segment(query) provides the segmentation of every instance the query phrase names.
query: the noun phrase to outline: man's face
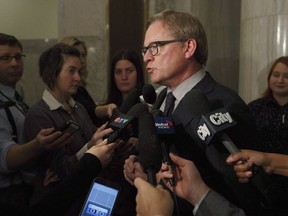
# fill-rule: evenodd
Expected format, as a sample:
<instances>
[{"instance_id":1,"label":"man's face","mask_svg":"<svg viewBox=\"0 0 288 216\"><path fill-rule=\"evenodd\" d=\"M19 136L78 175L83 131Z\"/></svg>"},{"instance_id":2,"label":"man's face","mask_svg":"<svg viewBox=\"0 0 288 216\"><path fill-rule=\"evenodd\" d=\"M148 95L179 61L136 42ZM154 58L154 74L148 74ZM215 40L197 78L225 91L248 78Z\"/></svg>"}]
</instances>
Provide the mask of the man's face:
<instances>
[{"instance_id":1,"label":"man's face","mask_svg":"<svg viewBox=\"0 0 288 216\"><path fill-rule=\"evenodd\" d=\"M9 86L13 88L15 88L17 82L21 79L23 72L23 60L18 60L14 58L9 62L7 62L3 60L1 60L1 57L10 56L18 56L22 54L21 48L17 46L0 45L0 83Z\"/></svg>"},{"instance_id":2,"label":"man's face","mask_svg":"<svg viewBox=\"0 0 288 216\"><path fill-rule=\"evenodd\" d=\"M151 78L151 82L163 85L173 88L182 82L183 73L185 73L188 63L185 58L186 45L182 42L172 42L158 47L158 52L154 57L148 50L144 56L144 61L146 64L147 71ZM179 38L174 38L160 21L156 21L150 25L146 32L144 42L144 47L148 47L152 43L158 41L165 41L178 39Z\"/></svg>"}]
</instances>

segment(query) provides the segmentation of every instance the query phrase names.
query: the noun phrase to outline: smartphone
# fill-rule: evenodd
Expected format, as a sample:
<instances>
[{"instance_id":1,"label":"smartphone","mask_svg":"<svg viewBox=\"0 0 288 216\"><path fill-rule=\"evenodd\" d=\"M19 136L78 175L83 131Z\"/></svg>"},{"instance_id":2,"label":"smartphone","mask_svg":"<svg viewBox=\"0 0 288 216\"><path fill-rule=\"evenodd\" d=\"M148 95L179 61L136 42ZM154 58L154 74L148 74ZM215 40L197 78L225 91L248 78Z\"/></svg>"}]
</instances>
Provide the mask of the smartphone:
<instances>
[{"instance_id":1,"label":"smartphone","mask_svg":"<svg viewBox=\"0 0 288 216\"><path fill-rule=\"evenodd\" d=\"M64 133L70 133L71 135L73 134L80 129L80 128L79 124L71 120L68 121L58 128L57 127L55 131L62 131Z\"/></svg>"},{"instance_id":2,"label":"smartphone","mask_svg":"<svg viewBox=\"0 0 288 216\"><path fill-rule=\"evenodd\" d=\"M108 216L112 215L114 207L119 195L120 191L120 186L116 184L101 178L97 177L93 181L85 201L79 216Z\"/></svg>"}]
</instances>

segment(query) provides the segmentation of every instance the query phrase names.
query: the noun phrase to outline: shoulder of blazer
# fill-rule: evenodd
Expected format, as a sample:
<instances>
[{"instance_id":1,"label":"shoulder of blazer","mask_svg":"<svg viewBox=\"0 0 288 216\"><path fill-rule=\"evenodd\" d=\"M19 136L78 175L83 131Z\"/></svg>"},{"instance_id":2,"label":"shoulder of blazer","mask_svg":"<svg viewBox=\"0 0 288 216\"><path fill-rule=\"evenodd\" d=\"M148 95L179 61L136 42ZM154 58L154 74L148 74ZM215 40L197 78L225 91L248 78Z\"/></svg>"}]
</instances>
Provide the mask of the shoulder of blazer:
<instances>
[{"instance_id":1,"label":"shoulder of blazer","mask_svg":"<svg viewBox=\"0 0 288 216\"><path fill-rule=\"evenodd\" d=\"M210 74L209 72L206 72L206 74L204 78L199 82L197 83L193 89L198 89L204 92L204 93L208 93L208 92L212 91L217 83Z\"/></svg>"}]
</instances>

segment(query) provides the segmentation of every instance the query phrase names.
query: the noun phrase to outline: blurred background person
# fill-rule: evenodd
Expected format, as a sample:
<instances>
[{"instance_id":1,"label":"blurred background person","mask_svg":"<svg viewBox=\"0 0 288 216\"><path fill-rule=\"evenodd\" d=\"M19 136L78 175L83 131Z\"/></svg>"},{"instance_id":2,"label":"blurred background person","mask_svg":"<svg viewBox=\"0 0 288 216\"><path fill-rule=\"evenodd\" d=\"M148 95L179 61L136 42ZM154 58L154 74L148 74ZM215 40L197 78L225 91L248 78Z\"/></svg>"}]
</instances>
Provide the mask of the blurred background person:
<instances>
[{"instance_id":1,"label":"blurred background person","mask_svg":"<svg viewBox=\"0 0 288 216\"><path fill-rule=\"evenodd\" d=\"M138 89L140 94L145 83L144 79L144 75L142 61L136 51L125 49L121 50L115 54L112 60L110 68L110 72L108 92L108 97L106 105L96 107L96 116L106 119L111 117L113 108L120 107L127 96L133 89Z\"/></svg>"},{"instance_id":2,"label":"blurred background person","mask_svg":"<svg viewBox=\"0 0 288 216\"><path fill-rule=\"evenodd\" d=\"M132 90L137 89L140 96L144 83L144 74L141 60L136 51L124 49L115 54L112 60L110 71L110 76L108 94L107 105L99 106L96 107L97 112L102 113L96 116L101 116L103 121L107 121L111 117L113 108L120 107L127 96ZM115 152L113 160L104 171L103 177L121 185L121 191L115 208L114 215L136 215L135 209L136 205L135 203L136 191L135 187L131 186L125 179L123 173L123 166L126 159L132 154L138 154L138 140L136 137L132 137L121 144L121 148L118 147Z\"/></svg>"},{"instance_id":3,"label":"blurred background person","mask_svg":"<svg viewBox=\"0 0 288 216\"><path fill-rule=\"evenodd\" d=\"M267 80L268 84L266 89L262 97L257 99L253 101L248 104L251 111L255 120L257 126L258 136L260 143L259 149L262 151L269 152L288 154L288 115L287 117L288 111L288 56L283 56L276 59L273 63L269 71Z\"/></svg>"},{"instance_id":4,"label":"blurred background person","mask_svg":"<svg viewBox=\"0 0 288 216\"><path fill-rule=\"evenodd\" d=\"M273 62L270 68L267 79L267 87L263 94L263 96L253 101L248 104L256 124L259 143L257 150L265 152L273 153L288 154L288 120L287 116L288 112L288 56L281 56ZM283 192L283 196L288 193L288 178L274 174L270 176L275 182L275 189ZM279 208L286 208L286 204L283 200L287 200L288 196L283 198L279 199L279 204L281 199L282 203ZM286 211L283 215L287 214Z\"/></svg>"},{"instance_id":5,"label":"blurred background person","mask_svg":"<svg viewBox=\"0 0 288 216\"><path fill-rule=\"evenodd\" d=\"M100 121L96 116L96 106L97 106L94 100L90 94L85 87L86 87L86 80L88 76L87 61L87 49L86 44L82 41L75 37L65 37L59 41L59 43L63 43L71 46L79 50L80 54L80 58L82 69L81 77L81 81L79 83L78 89L76 93L72 96L73 98L84 106L88 113L92 121L95 125L99 127L100 125Z\"/></svg>"}]
</instances>

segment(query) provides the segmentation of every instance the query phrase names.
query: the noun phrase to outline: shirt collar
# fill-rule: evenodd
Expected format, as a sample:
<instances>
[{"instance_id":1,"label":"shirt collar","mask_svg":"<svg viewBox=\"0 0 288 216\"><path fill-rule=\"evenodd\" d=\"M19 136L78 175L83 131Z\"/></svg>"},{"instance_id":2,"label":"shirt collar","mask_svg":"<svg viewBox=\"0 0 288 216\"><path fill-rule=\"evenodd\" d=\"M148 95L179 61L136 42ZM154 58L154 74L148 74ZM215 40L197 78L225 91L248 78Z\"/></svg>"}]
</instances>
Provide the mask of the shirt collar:
<instances>
[{"instance_id":1,"label":"shirt collar","mask_svg":"<svg viewBox=\"0 0 288 216\"><path fill-rule=\"evenodd\" d=\"M49 106L50 110L55 110L59 108L65 109L64 105L59 102L46 88L43 93L42 99L45 101L48 106ZM74 99L71 97L70 97L68 102L71 107L75 107L76 103Z\"/></svg>"},{"instance_id":2,"label":"shirt collar","mask_svg":"<svg viewBox=\"0 0 288 216\"><path fill-rule=\"evenodd\" d=\"M174 97L175 97L178 102L182 100L182 99L188 91L189 91L199 82L203 79L206 73L205 69L203 68L197 72L184 81L179 85L177 86L173 92ZM167 93L171 92L171 90L172 89L168 88Z\"/></svg>"},{"instance_id":3,"label":"shirt collar","mask_svg":"<svg viewBox=\"0 0 288 216\"><path fill-rule=\"evenodd\" d=\"M183 98L187 92L191 90L195 85L203 79L206 74L204 67L197 72L184 81L173 90L173 94L176 99L174 105L174 110L175 110L179 103ZM160 110L164 110L166 98L161 105ZM167 94L172 91L170 88L167 88Z\"/></svg>"},{"instance_id":4,"label":"shirt collar","mask_svg":"<svg viewBox=\"0 0 288 216\"><path fill-rule=\"evenodd\" d=\"M10 99L13 100L15 95L15 89L8 86L4 85L0 83L0 89L3 94Z\"/></svg>"},{"instance_id":5,"label":"shirt collar","mask_svg":"<svg viewBox=\"0 0 288 216\"><path fill-rule=\"evenodd\" d=\"M273 104L275 106L284 107L288 107L288 103L287 103L284 105L283 106L279 105L279 104L275 98L271 95L271 96L266 97L268 98L264 98L264 104Z\"/></svg>"}]
</instances>

